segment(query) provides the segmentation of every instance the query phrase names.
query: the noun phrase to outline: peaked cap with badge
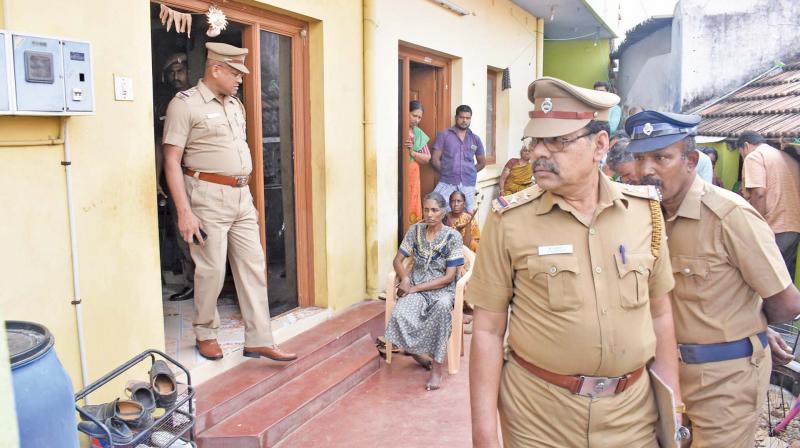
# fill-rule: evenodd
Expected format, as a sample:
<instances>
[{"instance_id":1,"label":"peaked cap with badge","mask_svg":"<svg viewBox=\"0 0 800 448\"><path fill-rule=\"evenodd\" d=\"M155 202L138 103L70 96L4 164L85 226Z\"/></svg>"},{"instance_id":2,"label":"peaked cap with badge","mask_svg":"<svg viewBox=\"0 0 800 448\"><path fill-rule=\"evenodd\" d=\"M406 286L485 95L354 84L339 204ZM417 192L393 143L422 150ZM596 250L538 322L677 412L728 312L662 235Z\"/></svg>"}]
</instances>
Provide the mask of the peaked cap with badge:
<instances>
[{"instance_id":1,"label":"peaked cap with badge","mask_svg":"<svg viewBox=\"0 0 800 448\"><path fill-rule=\"evenodd\" d=\"M528 98L535 106L529 113L530 120L524 131L524 136L542 138L563 136L583 128L592 120L609 121L609 109L619 103L620 99L616 94L578 87L559 79L550 77L543 77L532 82L528 88Z\"/></svg>"},{"instance_id":2,"label":"peaked cap with badge","mask_svg":"<svg viewBox=\"0 0 800 448\"><path fill-rule=\"evenodd\" d=\"M228 44L216 42L209 42L205 44L208 51L207 57L208 59L226 63L229 66L245 74L251 73L245 65L245 57L249 51L247 48L240 48Z\"/></svg>"},{"instance_id":3,"label":"peaked cap with badge","mask_svg":"<svg viewBox=\"0 0 800 448\"><path fill-rule=\"evenodd\" d=\"M647 110L629 117L625 124L625 131L629 134L631 139L626 151L633 153L640 153L653 151L665 148L688 137L696 135L696 128L702 119L699 115L691 115Z\"/></svg>"}]
</instances>

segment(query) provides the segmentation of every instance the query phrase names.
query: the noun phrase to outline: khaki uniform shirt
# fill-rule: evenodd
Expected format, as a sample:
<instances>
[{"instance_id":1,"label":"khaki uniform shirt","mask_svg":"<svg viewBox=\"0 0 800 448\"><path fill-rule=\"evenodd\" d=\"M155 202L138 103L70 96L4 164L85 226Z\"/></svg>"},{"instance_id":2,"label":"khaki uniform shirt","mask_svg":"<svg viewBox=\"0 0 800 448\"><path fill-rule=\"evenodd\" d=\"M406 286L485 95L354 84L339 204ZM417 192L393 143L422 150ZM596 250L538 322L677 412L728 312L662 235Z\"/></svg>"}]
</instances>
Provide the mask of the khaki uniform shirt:
<instances>
[{"instance_id":1,"label":"khaki uniform shirt","mask_svg":"<svg viewBox=\"0 0 800 448\"><path fill-rule=\"evenodd\" d=\"M194 171L232 176L250 174L252 170L251 154L246 140L246 125L243 107L238 98L227 95L221 103L201 80L197 86L177 94L168 105L165 123L163 143L173 145L184 149L183 166Z\"/></svg>"},{"instance_id":2,"label":"khaki uniform shirt","mask_svg":"<svg viewBox=\"0 0 800 448\"><path fill-rule=\"evenodd\" d=\"M619 376L641 367L655 355L655 337L648 298L668 294L674 283L666 244L660 244L657 257L653 256L653 222L649 196L657 201L654 187L624 186L600 175L599 201L592 223L582 222L575 210L560 197L535 186L504 198L512 204L491 214L482 234L481 246L467 292L466 301L493 312L505 312L511 303L509 345L519 356L540 367L559 374L577 375ZM662 219L657 202L655 208L656 219Z\"/></svg>"},{"instance_id":3,"label":"khaki uniform shirt","mask_svg":"<svg viewBox=\"0 0 800 448\"><path fill-rule=\"evenodd\" d=\"M697 177L674 216L666 221L666 229L673 270L675 274L675 287L671 295L677 342L705 344L734 341L754 335L766 329L767 322L762 312L762 297L769 297L783 291L791 282L782 257L776 245L771 229L750 204L738 195L707 183Z\"/></svg>"}]
</instances>

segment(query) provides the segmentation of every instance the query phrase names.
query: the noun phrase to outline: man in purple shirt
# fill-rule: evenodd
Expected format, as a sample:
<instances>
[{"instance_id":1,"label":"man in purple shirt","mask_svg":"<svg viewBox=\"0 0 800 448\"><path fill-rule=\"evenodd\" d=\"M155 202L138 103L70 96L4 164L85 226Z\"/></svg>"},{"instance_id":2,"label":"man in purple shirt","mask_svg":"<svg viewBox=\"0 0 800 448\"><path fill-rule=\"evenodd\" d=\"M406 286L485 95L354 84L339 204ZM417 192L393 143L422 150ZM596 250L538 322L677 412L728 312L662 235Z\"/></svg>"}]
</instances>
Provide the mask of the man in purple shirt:
<instances>
[{"instance_id":1,"label":"man in purple shirt","mask_svg":"<svg viewBox=\"0 0 800 448\"><path fill-rule=\"evenodd\" d=\"M466 209L470 214L475 212L475 200L477 172L483 169L486 163L484 147L480 138L469 129L471 121L472 111L468 105L461 105L456 108L455 125L439 133L436 138L433 147L431 163L440 174L440 179L434 190L448 199L453 192L457 190L463 192L466 199Z\"/></svg>"}]
</instances>

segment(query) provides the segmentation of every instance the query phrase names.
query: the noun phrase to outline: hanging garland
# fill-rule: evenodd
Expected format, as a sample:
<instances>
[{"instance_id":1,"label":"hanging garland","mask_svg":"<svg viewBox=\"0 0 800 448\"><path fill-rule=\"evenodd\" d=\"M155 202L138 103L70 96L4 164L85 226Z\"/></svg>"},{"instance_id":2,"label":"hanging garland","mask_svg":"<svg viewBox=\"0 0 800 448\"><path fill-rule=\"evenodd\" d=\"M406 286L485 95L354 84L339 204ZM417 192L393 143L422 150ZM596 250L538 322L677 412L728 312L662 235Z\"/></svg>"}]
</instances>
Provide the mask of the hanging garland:
<instances>
[{"instance_id":1,"label":"hanging garland","mask_svg":"<svg viewBox=\"0 0 800 448\"><path fill-rule=\"evenodd\" d=\"M211 5L206 13L199 13L195 14L176 11L161 3L159 16L162 26L165 26L167 32L169 32L174 24L176 33L187 33L187 37L191 38L192 15L204 15L206 16L209 27L206 33L208 37L218 37L222 30L226 29L228 22L224 12L216 6Z\"/></svg>"}]
</instances>

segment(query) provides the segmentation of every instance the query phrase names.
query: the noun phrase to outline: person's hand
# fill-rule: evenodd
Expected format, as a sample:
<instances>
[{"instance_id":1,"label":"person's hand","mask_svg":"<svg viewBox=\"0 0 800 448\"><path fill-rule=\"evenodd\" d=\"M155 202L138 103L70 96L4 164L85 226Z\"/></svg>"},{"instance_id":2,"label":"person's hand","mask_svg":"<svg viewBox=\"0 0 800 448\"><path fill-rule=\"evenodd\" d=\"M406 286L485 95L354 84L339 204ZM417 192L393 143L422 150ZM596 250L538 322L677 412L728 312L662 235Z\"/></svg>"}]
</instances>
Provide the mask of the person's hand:
<instances>
[{"instance_id":1,"label":"person's hand","mask_svg":"<svg viewBox=\"0 0 800 448\"><path fill-rule=\"evenodd\" d=\"M200 246L204 246L205 242L201 235L200 230L202 227L200 220L195 216L191 210L178 214L178 228L183 239L189 244L193 244L193 236L196 238Z\"/></svg>"},{"instance_id":2,"label":"person's hand","mask_svg":"<svg viewBox=\"0 0 800 448\"><path fill-rule=\"evenodd\" d=\"M767 334L769 344L771 351L773 364L778 365L785 365L794 359L794 356L791 349L778 332L768 327Z\"/></svg>"},{"instance_id":3,"label":"person's hand","mask_svg":"<svg viewBox=\"0 0 800 448\"><path fill-rule=\"evenodd\" d=\"M415 291L415 287L411 283L410 277L408 276L402 280L398 286L398 297L402 297Z\"/></svg>"},{"instance_id":4,"label":"person's hand","mask_svg":"<svg viewBox=\"0 0 800 448\"><path fill-rule=\"evenodd\" d=\"M404 141L404 147L410 151L414 150L413 149L413 139L411 138L409 138Z\"/></svg>"}]
</instances>

